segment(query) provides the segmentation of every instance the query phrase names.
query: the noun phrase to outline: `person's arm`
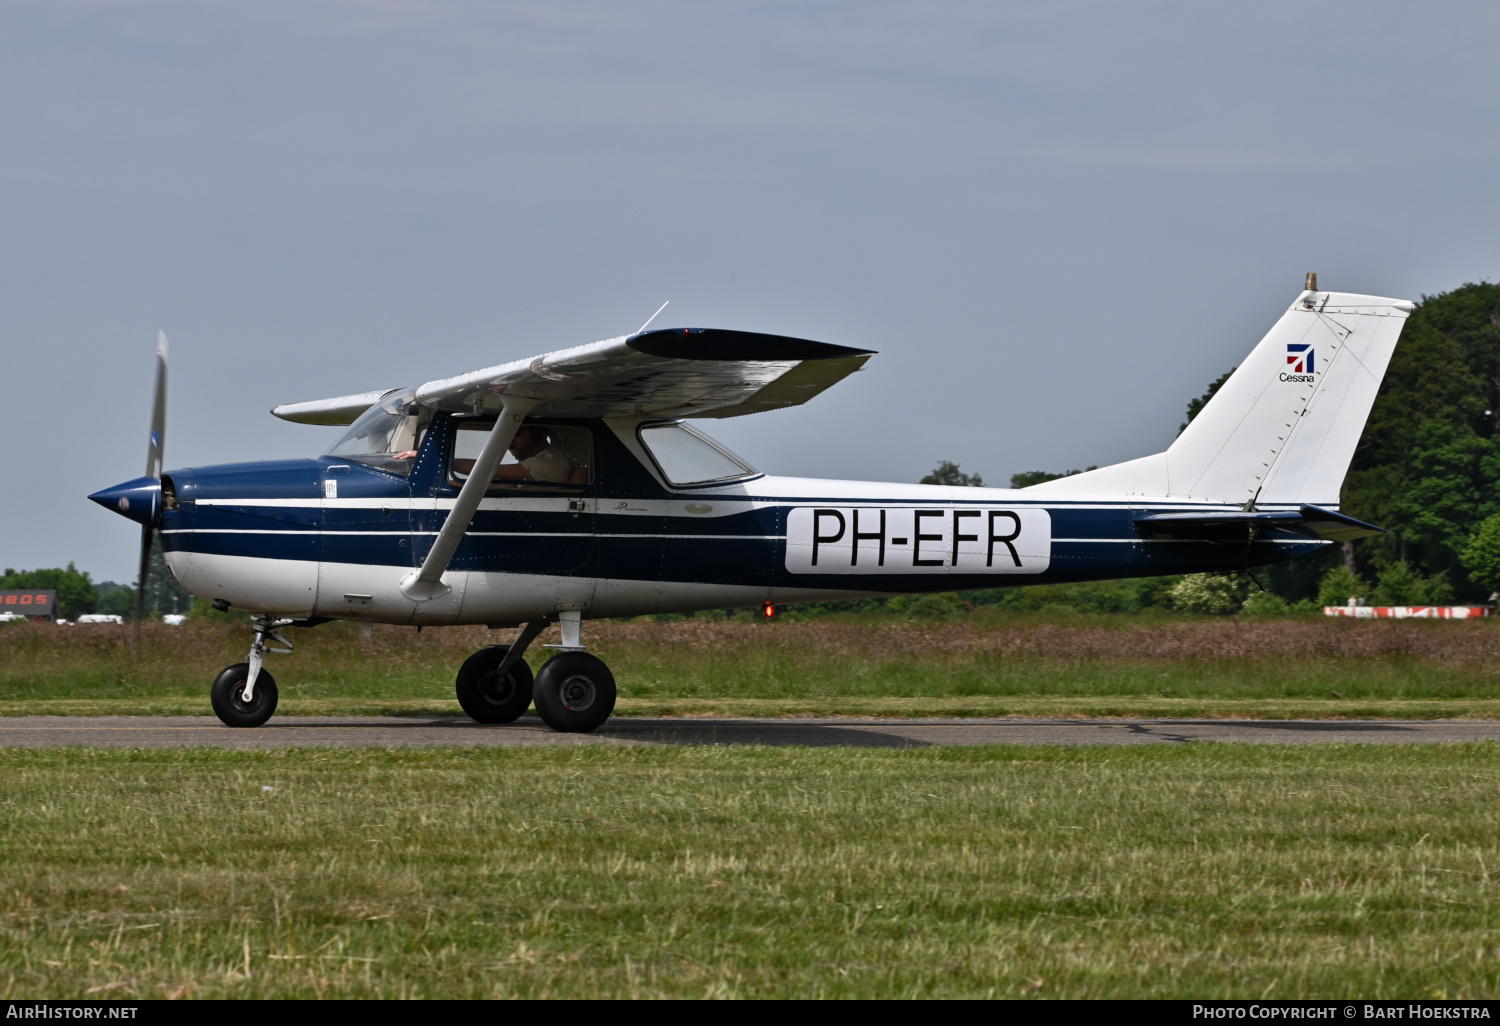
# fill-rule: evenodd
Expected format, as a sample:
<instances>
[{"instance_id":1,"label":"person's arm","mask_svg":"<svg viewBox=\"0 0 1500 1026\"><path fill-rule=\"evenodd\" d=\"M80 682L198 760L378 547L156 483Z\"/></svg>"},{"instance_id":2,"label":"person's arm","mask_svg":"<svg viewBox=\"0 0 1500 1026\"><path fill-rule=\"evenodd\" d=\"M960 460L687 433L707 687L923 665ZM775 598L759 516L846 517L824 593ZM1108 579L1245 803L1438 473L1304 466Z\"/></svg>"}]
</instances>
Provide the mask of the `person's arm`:
<instances>
[{"instance_id":1,"label":"person's arm","mask_svg":"<svg viewBox=\"0 0 1500 1026\"><path fill-rule=\"evenodd\" d=\"M539 483L554 484L564 484L568 482L573 470L573 464L561 450L554 445L549 445L546 449L521 462L526 467L528 480Z\"/></svg>"}]
</instances>

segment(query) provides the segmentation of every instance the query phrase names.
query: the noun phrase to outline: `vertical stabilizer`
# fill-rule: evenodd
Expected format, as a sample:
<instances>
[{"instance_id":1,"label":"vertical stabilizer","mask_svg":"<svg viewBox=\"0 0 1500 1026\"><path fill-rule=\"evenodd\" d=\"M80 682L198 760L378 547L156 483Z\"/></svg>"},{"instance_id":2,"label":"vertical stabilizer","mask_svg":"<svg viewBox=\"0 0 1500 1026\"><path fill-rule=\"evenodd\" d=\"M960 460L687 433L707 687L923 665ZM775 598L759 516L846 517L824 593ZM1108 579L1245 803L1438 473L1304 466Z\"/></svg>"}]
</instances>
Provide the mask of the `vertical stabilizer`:
<instances>
[{"instance_id":1,"label":"vertical stabilizer","mask_svg":"<svg viewBox=\"0 0 1500 1026\"><path fill-rule=\"evenodd\" d=\"M1341 486L1402 327L1414 305L1406 300L1305 290L1166 452L1033 487L1039 491L1136 494L1187 498L1246 505L1309 504L1336 508Z\"/></svg>"}]
</instances>

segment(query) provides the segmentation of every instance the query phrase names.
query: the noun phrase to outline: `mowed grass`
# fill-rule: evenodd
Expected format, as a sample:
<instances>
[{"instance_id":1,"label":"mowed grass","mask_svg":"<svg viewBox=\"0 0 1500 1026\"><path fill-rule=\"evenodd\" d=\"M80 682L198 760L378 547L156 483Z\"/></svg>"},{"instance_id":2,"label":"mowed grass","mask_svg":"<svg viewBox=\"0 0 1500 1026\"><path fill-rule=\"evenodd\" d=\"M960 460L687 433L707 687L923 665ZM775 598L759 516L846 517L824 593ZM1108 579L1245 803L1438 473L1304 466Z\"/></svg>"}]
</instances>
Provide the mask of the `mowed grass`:
<instances>
[{"instance_id":1,"label":"mowed grass","mask_svg":"<svg viewBox=\"0 0 1500 1026\"><path fill-rule=\"evenodd\" d=\"M696 619L673 622L589 622L584 637L617 674L624 715L1172 715L1494 717L1500 714L1500 622L1335 621L1315 618L1262 619L1005 615L985 610L956 622L925 622L876 617L766 623ZM201 621L178 627L146 625L139 665L131 661L128 629L110 625L67 627L25 624L0 628L0 714L208 713L207 686L222 667L246 658L248 627ZM330 623L311 630L287 630L298 652L267 659L280 688L282 713L458 714L451 681L465 657L486 644L509 641L514 632L466 628L427 629L378 626L368 640L350 623ZM551 653L537 646L528 657L536 668Z\"/></svg>"},{"instance_id":2,"label":"mowed grass","mask_svg":"<svg viewBox=\"0 0 1500 1026\"><path fill-rule=\"evenodd\" d=\"M1500 855L1500 747L1474 746L1179 746L885 750L616 747L247 752L50 750L0 752L0 990L6 998L83 997L510 996L1472 997L1500 990L1500 943L1495 932Z\"/></svg>"}]
</instances>

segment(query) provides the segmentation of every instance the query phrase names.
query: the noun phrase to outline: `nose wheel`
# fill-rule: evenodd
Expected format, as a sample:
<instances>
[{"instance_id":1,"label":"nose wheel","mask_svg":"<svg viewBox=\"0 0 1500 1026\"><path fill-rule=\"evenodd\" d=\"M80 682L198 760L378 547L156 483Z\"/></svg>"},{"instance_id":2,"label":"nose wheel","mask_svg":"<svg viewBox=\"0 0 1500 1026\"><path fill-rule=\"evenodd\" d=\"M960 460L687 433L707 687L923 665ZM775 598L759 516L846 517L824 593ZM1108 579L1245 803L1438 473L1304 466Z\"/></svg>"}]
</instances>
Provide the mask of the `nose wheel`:
<instances>
[{"instance_id":1,"label":"nose wheel","mask_svg":"<svg viewBox=\"0 0 1500 1026\"><path fill-rule=\"evenodd\" d=\"M211 687L211 702L215 713L222 722L231 727L257 727L265 723L274 713L278 700L278 690L272 675L264 669L260 670L252 692L246 696L250 668L248 663L238 663L228 667L219 674Z\"/></svg>"}]
</instances>

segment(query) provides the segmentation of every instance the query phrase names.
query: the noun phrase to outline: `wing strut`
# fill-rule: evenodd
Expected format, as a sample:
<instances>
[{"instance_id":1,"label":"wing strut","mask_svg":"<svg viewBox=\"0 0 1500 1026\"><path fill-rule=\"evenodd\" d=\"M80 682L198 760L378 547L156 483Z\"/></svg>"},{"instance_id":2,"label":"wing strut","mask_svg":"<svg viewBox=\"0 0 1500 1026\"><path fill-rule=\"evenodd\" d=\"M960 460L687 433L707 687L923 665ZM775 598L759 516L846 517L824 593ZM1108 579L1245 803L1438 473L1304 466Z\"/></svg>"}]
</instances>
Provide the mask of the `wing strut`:
<instances>
[{"instance_id":1,"label":"wing strut","mask_svg":"<svg viewBox=\"0 0 1500 1026\"><path fill-rule=\"evenodd\" d=\"M537 405L537 400L505 395L501 412L451 510L421 567L401 580L400 590L408 598L421 603L450 593L451 588L441 580L462 537L470 525L480 502L492 481L494 473L527 413Z\"/></svg>"}]
</instances>

